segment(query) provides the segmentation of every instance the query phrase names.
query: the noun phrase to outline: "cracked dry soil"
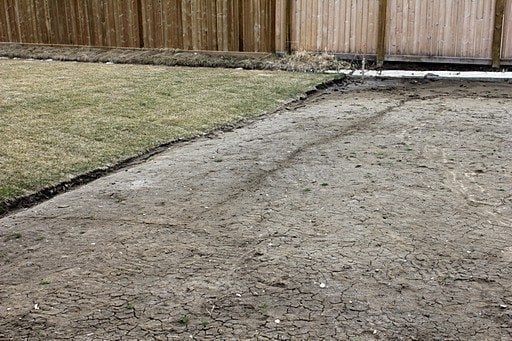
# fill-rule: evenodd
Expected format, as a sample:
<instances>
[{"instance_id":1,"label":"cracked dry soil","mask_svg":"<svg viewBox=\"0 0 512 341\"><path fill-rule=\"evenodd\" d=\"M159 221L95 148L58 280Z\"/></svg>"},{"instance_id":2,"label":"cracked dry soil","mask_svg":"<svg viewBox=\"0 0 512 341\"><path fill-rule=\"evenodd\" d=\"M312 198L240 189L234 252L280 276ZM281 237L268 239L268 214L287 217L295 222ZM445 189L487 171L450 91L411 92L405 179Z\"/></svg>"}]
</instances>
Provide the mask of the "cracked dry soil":
<instances>
[{"instance_id":1,"label":"cracked dry soil","mask_svg":"<svg viewBox=\"0 0 512 341\"><path fill-rule=\"evenodd\" d=\"M476 339L512 339L512 85L504 83L475 83L374 81L328 89L296 107L272 114L237 130L173 146L148 161L100 179L27 210L0 219L0 339L193 339Z\"/></svg>"}]
</instances>

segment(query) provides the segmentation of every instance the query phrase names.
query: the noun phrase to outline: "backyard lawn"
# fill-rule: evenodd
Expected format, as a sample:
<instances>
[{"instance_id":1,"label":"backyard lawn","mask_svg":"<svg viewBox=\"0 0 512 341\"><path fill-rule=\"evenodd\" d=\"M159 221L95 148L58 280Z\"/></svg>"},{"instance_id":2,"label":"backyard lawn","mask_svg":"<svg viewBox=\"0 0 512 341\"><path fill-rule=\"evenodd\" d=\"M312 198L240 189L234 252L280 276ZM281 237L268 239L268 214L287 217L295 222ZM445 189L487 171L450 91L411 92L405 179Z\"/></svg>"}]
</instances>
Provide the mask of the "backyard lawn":
<instances>
[{"instance_id":1,"label":"backyard lawn","mask_svg":"<svg viewBox=\"0 0 512 341\"><path fill-rule=\"evenodd\" d=\"M329 78L325 75L316 74L200 68L175 68L155 66L116 65L22 60L0 60L0 192L0 214L3 203L100 167L112 165L132 156L140 154L163 143L196 135L245 118L253 117L278 106L284 101Z\"/></svg>"}]
</instances>

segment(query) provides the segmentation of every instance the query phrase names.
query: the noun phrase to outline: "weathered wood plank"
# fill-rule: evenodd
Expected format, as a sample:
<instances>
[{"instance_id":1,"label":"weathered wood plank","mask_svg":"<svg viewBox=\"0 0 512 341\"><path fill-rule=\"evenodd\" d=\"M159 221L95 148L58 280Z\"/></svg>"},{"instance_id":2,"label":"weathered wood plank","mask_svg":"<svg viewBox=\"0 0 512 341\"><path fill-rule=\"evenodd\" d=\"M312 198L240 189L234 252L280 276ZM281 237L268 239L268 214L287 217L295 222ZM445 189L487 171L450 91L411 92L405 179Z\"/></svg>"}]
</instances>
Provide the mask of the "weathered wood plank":
<instances>
[{"instance_id":1,"label":"weathered wood plank","mask_svg":"<svg viewBox=\"0 0 512 341\"><path fill-rule=\"evenodd\" d=\"M387 26L388 18L387 20L388 6L388 0L379 0L379 4L378 27L378 36L377 41L378 39L377 50L377 65L382 66L384 62L385 58L386 50L386 38Z\"/></svg>"},{"instance_id":2,"label":"weathered wood plank","mask_svg":"<svg viewBox=\"0 0 512 341\"><path fill-rule=\"evenodd\" d=\"M505 11L506 0L496 0L495 4L495 12L494 27L492 45L492 66L495 68L499 67L501 63L501 56L503 32L503 28Z\"/></svg>"},{"instance_id":3,"label":"weathered wood plank","mask_svg":"<svg viewBox=\"0 0 512 341\"><path fill-rule=\"evenodd\" d=\"M502 59L512 60L512 0L508 0L506 6L504 18L503 37L502 39L503 43L502 50Z\"/></svg>"},{"instance_id":4,"label":"weathered wood plank","mask_svg":"<svg viewBox=\"0 0 512 341\"><path fill-rule=\"evenodd\" d=\"M0 5L0 41L5 42L9 40L9 33L10 29L8 21L7 11L5 10L6 2L1 2Z\"/></svg>"}]
</instances>

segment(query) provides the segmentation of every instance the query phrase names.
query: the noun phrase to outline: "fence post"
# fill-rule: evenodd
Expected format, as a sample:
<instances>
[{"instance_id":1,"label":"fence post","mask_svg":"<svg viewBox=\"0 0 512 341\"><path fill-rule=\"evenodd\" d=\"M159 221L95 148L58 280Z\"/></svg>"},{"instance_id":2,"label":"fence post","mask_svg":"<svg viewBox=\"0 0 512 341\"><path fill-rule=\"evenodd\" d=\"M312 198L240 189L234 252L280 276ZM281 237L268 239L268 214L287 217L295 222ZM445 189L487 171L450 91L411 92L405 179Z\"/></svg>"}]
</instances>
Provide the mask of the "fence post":
<instances>
[{"instance_id":1,"label":"fence post","mask_svg":"<svg viewBox=\"0 0 512 341\"><path fill-rule=\"evenodd\" d=\"M503 26L505 7L505 0L496 0L495 5L495 17L493 37L492 44L492 68L500 68L501 58L502 44Z\"/></svg>"},{"instance_id":2,"label":"fence post","mask_svg":"<svg viewBox=\"0 0 512 341\"><path fill-rule=\"evenodd\" d=\"M382 67L385 59L386 47L386 34L387 18L387 14L388 0L379 0L379 8L378 25L377 52L376 50L377 58L377 67Z\"/></svg>"},{"instance_id":3,"label":"fence post","mask_svg":"<svg viewBox=\"0 0 512 341\"><path fill-rule=\"evenodd\" d=\"M245 48L244 45L244 1L246 0L239 0L238 3L238 32L239 36L238 38L239 42L238 47L239 51L243 52Z\"/></svg>"},{"instance_id":4,"label":"fence post","mask_svg":"<svg viewBox=\"0 0 512 341\"><path fill-rule=\"evenodd\" d=\"M276 22L277 12L277 1L272 1L270 5L270 10L271 12L269 17L270 25L271 28L267 30L267 36L269 47L272 53L276 53L276 41L277 33L276 28L277 20Z\"/></svg>"},{"instance_id":5,"label":"fence post","mask_svg":"<svg viewBox=\"0 0 512 341\"><path fill-rule=\"evenodd\" d=\"M292 52L292 23L293 11L292 13L293 7L292 0L286 0L286 15L285 22L286 32L285 30L286 36L286 52L289 54L293 53Z\"/></svg>"},{"instance_id":6,"label":"fence post","mask_svg":"<svg viewBox=\"0 0 512 341\"><path fill-rule=\"evenodd\" d=\"M142 9L142 0L137 0L137 18L138 22L139 42L139 47L144 49L145 45L144 28L143 16Z\"/></svg>"}]
</instances>

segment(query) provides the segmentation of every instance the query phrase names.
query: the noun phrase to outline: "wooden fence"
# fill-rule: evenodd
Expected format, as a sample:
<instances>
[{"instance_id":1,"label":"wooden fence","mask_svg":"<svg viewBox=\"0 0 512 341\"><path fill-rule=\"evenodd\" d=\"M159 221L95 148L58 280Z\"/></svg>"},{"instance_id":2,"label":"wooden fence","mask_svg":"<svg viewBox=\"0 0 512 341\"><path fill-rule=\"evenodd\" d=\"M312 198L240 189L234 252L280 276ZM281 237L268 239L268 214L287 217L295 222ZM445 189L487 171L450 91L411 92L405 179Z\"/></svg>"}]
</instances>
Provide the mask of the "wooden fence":
<instances>
[{"instance_id":1,"label":"wooden fence","mask_svg":"<svg viewBox=\"0 0 512 341\"><path fill-rule=\"evenodd\" d=\"M0 0L0 42L124 47L169 48L188 50L241 51L254 52L303 51L329 52L348 57L366 56L384 60L452 61L486 64L512 64L512 0Z\"/></svg>"},{"instance_id":2,"label":"wooden fence","mask_svg":"<svg viewBox=\"0 0 512 341\"><path fill-rule=\"evenodd\" d=\"M7 42L122 47L172 48L190 50L249 51L275 51L275 1L269 0L98 0L0 0L0 41Z\"/></svg>"},{"instance_id":3,"label":"wooden fence","mask_svg":"<svg viewBox=\"0 0 512 341\"><path fill-rule=\"evenodd\" d=\"M273 52L275 48L275 5L273 0L182 0L154 1L141 1L141 25L143 46L153 48L160 47L190 50L241 51L248 51L255 52L262 51Z\"/></svg>"},{"instance_id":4,"label":"wooden fence","mask_svg":"<svg viewBox=\"0 0 512 341\"><path fill-rule=\"evenodd\" d=\"M406 2L399 0L389 0L390 6L396 9L395 15L389 17L388 26L387 53L392 56L409 56L413 55L424 56L449 56L462 58L483 59L491 60L492 56L491 48L494 30L494 14L495 2L487 0L471 1L447 1L443 0L423 1L412 1Z\"/></svg>"},{"instance_id":5,"label":"wooden fence","mask_svg":"<svg viewBox=\"0 0 512 341\"><path fill-rule=\"evenodd\" d=\"M334 52L348 57L379 56L383 59L397 61L423 61L466 62L480 64L512 63L512 0L337 0L293 0L292 43L292 50L321 51Z\"/></svg>"},{"instance_id":6,"label":"wooden fence","mask_svg":"<svg viewBox=\"0 0 512 341\"><path fill-rule=\"evenodd\" d=\"M379 1L365 0L351 0L343 1L321 0L314 1L306 0L294 0L293 4L292 35L292 49L296 50L336 52L342 54L357 55L376 54L377 44L379 12Z\"/></svg>"},{"instance_id":7,"label":"wooden fence","mask_svg":"<svg viewBox=\"0 0 512 341\"><path fill-rule=\"evenodd\" d=\"M140 36L138 20L137 0L119 0L113 1L91 0L67 0L63 1L55 0L0 0L0 40L10 42L99 46L134 47L140 47Z\"/></svg>"}]
</instances>

